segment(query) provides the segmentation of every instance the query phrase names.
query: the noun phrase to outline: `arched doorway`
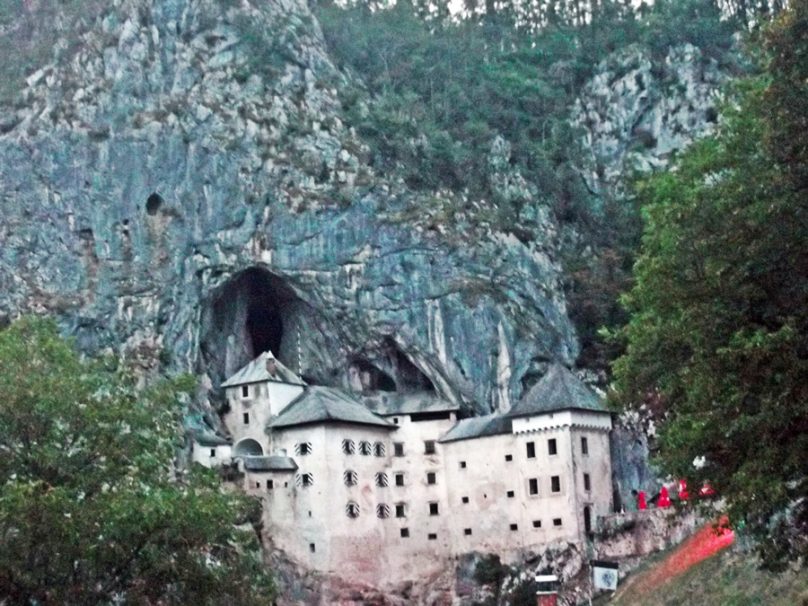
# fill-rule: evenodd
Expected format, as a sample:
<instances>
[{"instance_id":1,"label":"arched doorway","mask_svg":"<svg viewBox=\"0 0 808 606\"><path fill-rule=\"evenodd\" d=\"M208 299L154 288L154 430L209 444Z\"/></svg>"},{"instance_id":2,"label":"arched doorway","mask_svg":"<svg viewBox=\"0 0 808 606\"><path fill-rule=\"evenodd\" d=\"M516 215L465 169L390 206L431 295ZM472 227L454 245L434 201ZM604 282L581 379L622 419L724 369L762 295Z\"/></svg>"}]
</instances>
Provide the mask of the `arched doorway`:
<instances>
[{"instance_id":1,"label":"arched doorway","mask_svg":"<svg viewBox=\"0 0 808 606\"><path fill-rule=\"evenodd\" d=\"M238 457L251 456L263 456L263 450L259 442L250 438L245 438L236 443L234 450L234 456Z\"/></svg>"}]
</instances>

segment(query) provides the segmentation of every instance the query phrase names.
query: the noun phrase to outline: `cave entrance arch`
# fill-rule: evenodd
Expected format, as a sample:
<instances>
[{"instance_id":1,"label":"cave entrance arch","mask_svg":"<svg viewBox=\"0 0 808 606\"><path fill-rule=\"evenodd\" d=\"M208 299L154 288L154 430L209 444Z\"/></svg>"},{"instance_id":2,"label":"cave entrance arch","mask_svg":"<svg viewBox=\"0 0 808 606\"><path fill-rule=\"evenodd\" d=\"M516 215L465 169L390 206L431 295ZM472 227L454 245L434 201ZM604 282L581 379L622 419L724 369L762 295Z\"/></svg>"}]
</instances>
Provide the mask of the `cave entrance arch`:
<instances>
[{"instance_id":1,"label":"cave entrance arch","mask_svg":"<svg viewBox=\"0 0 808 606\"><path fill-rule=\"evenodd\" d=\"M235 457L256 456L263 456L263 449L259 442L250 438L245 438L235 444L233 452Z\"/></svg>"}]
</instances>

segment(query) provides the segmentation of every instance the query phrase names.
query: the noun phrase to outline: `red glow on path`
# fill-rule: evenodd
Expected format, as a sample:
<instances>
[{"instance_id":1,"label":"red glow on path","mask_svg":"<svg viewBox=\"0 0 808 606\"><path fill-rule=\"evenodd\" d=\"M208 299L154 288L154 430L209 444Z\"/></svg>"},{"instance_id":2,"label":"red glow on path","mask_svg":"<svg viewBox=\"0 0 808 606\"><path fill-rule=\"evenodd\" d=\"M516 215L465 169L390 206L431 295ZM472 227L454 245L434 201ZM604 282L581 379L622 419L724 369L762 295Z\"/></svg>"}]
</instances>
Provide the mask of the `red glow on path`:
<instances>
[{"instance_id":1,"label":"red glow on path","mask_svg":"<svg viewBox=\"0 0 808 606\"><path fill-rule=\"evenodd\" d=\"M685 572L698 563L714 555L732 544L734 540L734 532L727 527L727 519L724 515L718 522L717 528L712 523L705 526L678 546L662 561L652 569L638 576L631 585L635 589L651 592L675 577Z\"/></svg>"}]
</instances>

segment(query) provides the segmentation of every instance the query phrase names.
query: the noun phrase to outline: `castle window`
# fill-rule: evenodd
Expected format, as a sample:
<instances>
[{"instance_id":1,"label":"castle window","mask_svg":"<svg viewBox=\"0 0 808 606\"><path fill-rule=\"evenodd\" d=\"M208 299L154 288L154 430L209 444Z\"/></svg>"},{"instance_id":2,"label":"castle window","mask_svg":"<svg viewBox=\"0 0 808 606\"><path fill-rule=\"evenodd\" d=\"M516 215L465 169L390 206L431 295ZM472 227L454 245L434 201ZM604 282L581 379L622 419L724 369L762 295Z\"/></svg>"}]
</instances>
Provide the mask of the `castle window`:
<instances>
[{"instance_id":1,"label":"castle window","mask_svg":"<svg viewBox=\"0 0 808 606\"><path fill-rule=\"evenodd\" d=\"M548 439L548 454L551 455L557 455L557 440L553 438L554 439Z\"/></svg>"},{"instance_id":2,"label":"castle window","mask_svg":"<svg viewBox=\"0 0 808 606\"><path fill-rule=\"evenodd\" d=\"M393 420L394 424L398 425L399 423L399 419L398 417L394 417Z\"/></svg>"},{"instance_id":3,"label":"castle window","mask_svg":"<svg viewBox=\"0 0 808 606\"><path fill-rule=\"evenodd\" d=\"M404 473L396 473L395 476L395 485L398 486L404 486Z\"/></svg>"},{"instance_id":4,"label":"castle window","mask_svg":"<svg viewBox=\"0 0 808 606\"><path fill-rule=\"evenodd\" d=\"M241 394L242 398L248 398L249 396L249 385L242 385L241 388Z\"/></svg>"},{"instance_id":5,"label":"castle window","mask_svg":"<svg viewBox=\"0 0 808 606\"><path fill-rule=\"evenodd\" d=\"M249 413L245 412L244 414L243 412L243 422L245 425L249 425L250 420L249 419Z\"/></svg>"},{"instance_id":6,"label":"castle window","mask_svg":"<svg viewBox=\"0 0 808 606\"><path fill-rule=\"evenodd\" d=\"M349 439L343 439L342 444L342 450L344 454L351 455L355 453L355 444L353 440Z\"/></svg>"},{"instance_id":7,"label":"castle window","mask_svg":"<svg viewBox=\"0 0 808 606\"><path fill-rule=\"evenodd\" d=\"M430 516L435 516L439 515L439 504L436 502L430 502L429 505L429 512Z\"/></svg>"},{"instance_id":8,"label":"castle window","mask_svg":"<svg viewBox=\"0 0 808 606\"><path fill-rule=\"evenodd\" d=\"M528 491L530 495L538 495L539 491L538 480L537 478L530 478L528 481L529 487L529 491Z\"/></svg>"},{"instance_id":9,"label":"castle window","mask_svg":"<svg viewBox=\"0 0 808 606\"><path fill-rule=\"evenodd\" d=\"M561 527L562 525L562 519L560 518L557 518L553 519L553 525L556 527Z\"/></svg>"},{"instance_id":10,"label":"castle window","mask_svg":"<svg viewBox=\"0 0 808 606\"><path fill-rule=\"evenodd\" d=\"M589 453L588 445L588 441L587 437L583 436L581 438L581 447L582 455L587 456Z\"/></svg>"},{"instance_id":11,"label":"castle window","mask_svg":"<svg viewBox=\"0 0 808 606\"><path fill-rule=\"evenodd\" d=\"M309 442L301 442L295 444L294 450L296 455L303 456L311 454L312 450L311 443Z\"/></svg>"},{"instance_id":12,"label":"castle window","mask_svg":"<svg viewBox=\"0 0 808 606\"><path fill-rule=\"evenodd\" d=\"M466 467L467 466L465 461L461 461L459 462L459 466L461 469L465 469Z\"/></svg>"},{"instance_id":13,"label":"castle window","mask_svg":"<svg viewBox=\"0 0 808 606\"><path fill-rule=\"evenodd\" d=\"M535 520L532 522L533 528L541 528L541 521L539 520Z\"/></svg>"},{"instance_id":14,"label":"castle window","mask_svg":"<svg viewBox=\"0 0 808 606\"><path fill-rule=\"evenodd\" d=\"M427 475L427 484L433 485L436 484L436 473L434 472L428 472Z\"/></svg>"},{"instance_id":15,"label":"castle window","mask_svg":"<svg viewBox=\"0 0 808 606\"><path fill-rule=\"evenodd\" d=\"M527 458L535 458L536 454L535 453L535 443L531 441L526 443L526 452Z\"/></svg>"},{"instance_id":16,"label":"castle window","mask_svg":"<svg viewBox=\"0 0 808 606\"><path fill-rule=\"evenodd\" d=\"M551 491L554 493L559 493L561 490L560 480L560 476L552 476L551 479Z\"/></svg>"},{"instance_id":17,"label":"castle window","mask_svg":"<svg viewBox=\"0 0 808 606\"><path fill-rule=\"evenodd\" d=\"M267 480L267 486L266 486L268 490L272 490L274 487L274 482L271 478L270 480Z\"/></svg>"},{"instance_id":18,"label":"castle window","mask_svg":"<svg viewBox=\"0 0 808 606\"><path fill-rule=\"evenodd\" d=\"M409 536L409 529L407 528L401 528L400 531L400 536L403 538L408 538Z\"/></svg>"},{"instance_id":19,"label":"castle window","mask_svg":"<svg viewBox=\"0 0 808 606\"><path fill-rule=\"evenodd\" d=\"M381 519L385 519L389 518L390 514L390 509L388 505L382 503L377 505L376 510L377 517Z\"/></svg>"},{"instance_id":20,"label":"castle window","mask_svg":"<svg viewBox=\"0 0 808 606\"><path fill-rule=\"evenodd\" d=\"M376 442L374 445L374 455L377 457L384 457L385 455L385 447L384 443L380 442Z\"/></svg>"},{"instance_id":21,"label":"castle window","mask_svg":"<svg viewBox=\"0 0 808 606\"><path fill-rule=\"evenodd\" d=\"M349 501L345 507L347 517L354 519L358 518L360 512L359 505L355 502Z\"/></svg>"},{"instance_id":22,"label":"castle window","mask_svg":"<svg viewBox=\"0 0 808 606\"><path fill-rule=\"evenodd\" d=\"M513 456L510 454L506 454L505 456L505 460L506 462L510 462L513 460Z\"/></svg>"},{"instance_id":23,"label":"castle window","mask_svg":"<svg viewBox=\"0 0 808 606\"><path fill-rule=\"evenodd\" d=\"M470 503L469 502L469 498L468 496L464 496L461 498L461 502L464 504Z\"/></svg>"},{"instance_id":24,"label":"castle window","mask_svg":"<svg viewBox=\"0 0 808 606\"><path fill-rule=\"evenodd\" d=\"M513 491L507 491L506 496L509 498L514 498L515 494L515 492Z\"/></svg>"},{"instance_id":25,"label":"castle window","mask_svg":"<svg viewBox=\"0 0 808 606\"><path fill-rule=\"evenodd\" d=\"M510 524L510 530L513 531L517 531L518 529L518 525L514 523Z\"/></svg>"},{"instance_id":26,"label":"castle window","mask_svg":"<svg viewBox=\"0 0 808 606\"><path fill-rule=\"evenodd\" d=\"M404 443L399 442L395 442L397 443L394 443L394 456L399 457L403 457L404 455Z\"/></svg>"},{"instance_id":27,"label":"castle window","mask_svg":"<svg viewBox=\"0 0 808 606\"><path fill-rule=\"evenodd\" d=\"M388 487L388 477L386 473L382 472L378 472L375 476L376 486L381 487Z\"/></svg>"},{"instance_id":28,"label":"castle window","mask_svg":"<svg viewBox=\"0 0 808 606\"><path fill-rule=\"evenodd\" d=\"M426 440L428 441L424 441L424 453L427 454L435 454L436 452L435 441L433 440Z\"/></svg>"},{"instance_id":29,"label":"castle window","mask_svg":"<svg viewBox=\"0 0 808 606\"><path fill-rule=\"evenodd\" d=\"M308 487L313 485L313 475L310 473L305 473L301 474L296 474L296 486Z\"/></svg>"},{"instance_id":30,"label":"castle window","mask_svg":"<svg viewBox=\"0 0 808 606\"><path fill-rule=\"evenodd\" d=\"M584 490L586 491L590 491L591 489L591 485L590 476L588 473L584 473L583 476Z\"/></svg>"},{"instance_id":31,"label":"castle window","mask_svg":"<svg viewBox=\"0 0 808 606\"><path fill-rule=\"evenodd\" d=\"M437 540L437 534L435 533L429 533L428 536L428 540Z\"/></svg>"},{"instance_id":32,"label":"castle window","mask_svg":"<svg viewBox=\"0 0 808 606\"><path fill-rule=\"evenodd\" d=\"M370 442L366 441L361 441L359 444L359 453L362 455L368 456L372 454L372 448Z\"/></svg>"},{"instance_id":33,"label":"castle window","mask_svg":"<svg viewBox=\"0 0 808 606\"><path fill-rule=\"evenodd\" d=\"M357 483L357 472L350 470L346 470L343 475L344 479L345 486L355 486Z\"/></svg>"},{"instance_id":34,"label":"castle window","mask_svg":"<svg viewBox=\"0 0 808 606\"><path fill-rule=\"evenodd\" d=\"M405 518L406 516L406 507L404 503L399 503L395 505L395 514L396 518Z\"/></svg>"},{"instance_id":35,"label":"castle window","mask_svg":"<svg viewBox=\"0 0 808 606\"><path fill-rule=\"evenodd\" d=\"M261 488L261 484L260 482L256 482L256 484L255 488Z\"/></svg>"},{"instance_id":36,"label":"castle window","mask_svg":"<svg viewBox=\"0 0 808 606\"><path fill-rule=\"evenodd\" d=\"M215 458L216 456L216 450L215 448L211 448L210 451L210 458Z\"/></svg>"},{"instance_id":37,"label":"castle window","mask_svg":"<svg viewBox=\"0 0 808 606\"><path fill-rule=\"evenodd\" d=\"M315 553L316 550L315 543L311 543L310 542L309 547L311 553Z\"/></svg>"},{"instance_id":38,"label":"castle window","mask_svg":"<svg viewBox=\"0 0 808 606\"><path fill-rule=\"evenodd\" d=\"M469 536L473 535L472 534L472 529L470 528L465 528L464 531L464 535Z\"/></svg>"}]
</instances>

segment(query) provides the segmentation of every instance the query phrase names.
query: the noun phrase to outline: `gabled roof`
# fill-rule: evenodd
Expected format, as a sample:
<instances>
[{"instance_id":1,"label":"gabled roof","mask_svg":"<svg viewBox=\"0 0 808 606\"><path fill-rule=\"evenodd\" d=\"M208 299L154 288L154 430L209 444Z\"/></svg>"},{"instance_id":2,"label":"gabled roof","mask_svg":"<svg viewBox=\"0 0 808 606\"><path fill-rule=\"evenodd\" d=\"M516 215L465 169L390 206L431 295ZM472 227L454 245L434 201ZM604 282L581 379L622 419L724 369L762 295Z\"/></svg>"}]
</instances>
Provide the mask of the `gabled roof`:
<instances>
[{"instance_id":1,"label":"gabled roof","mask_svg":"<svg viewBox=\"0 0 808 606\"><path fill-rule=\"evenodd\" d=\"M326 422L330 421L366 425L370 425L393 429L397 427L371 411L363 404L348 394L333 388L318 386L308 386L300 396L284 408L282 412L268 424L270 428L277 428Z\"/></svg>"},{"instance_id":2,"label":"gabled roof","mask_svg":"<svg viewBox=\"0 0 808 606\"><path fill-rule=\"evenodd\" d=\"M189 436L197 443L204 446L211 446L230 445L232 441L218 434L207 422L202 414L197 413L186 415L183 422Z\"/></svg>"},{"instance_id":3,"label":"gabled roof","mask_svg":"<svg viewBox=\"0 0 808 606\"><path fill-rule=\"evenodd\" d=\"M363 401L372 411L381 416L389 416L403 414L412 414L434 412L447 412L459 410L459 406L443 399L430 392L396 393L383 392L363 397Z\"/></svg>"},{"instance_id":4,"label":"gabled roof","mask_svg":"<svg viewBox=\"0 0 808 606\"><path fill-rule=\"evenodd\" d=\"M268 381L285 383L299 385L305 384L300 377L286 367L269 352L264 352L239 370L227 380L221 384L221 387L229 387L253 383ZM267 360L275 360L276 372L271 375L267 370Z\"/></svg>"},{"instance_id":5,"label":"gabled roof","mask_svg":"<svg viewBox=\"0 0 808 606\"><path fill-rule=\"evenodd\" d=\"M460 421L438 440L442 443L462 440L502 434L507 434L512 432L512 426L511 419L497 413L493 413L488 415L464 419Z\"/></svg>"},{"instance_id":6,"label":"gabled roof","mask_svg":"<svg viewBox=\"0 0 808 606\"><path fill-rule=\"evenodd\" d=\"M299 469L296 463L291 457L279 455L271 455L269 456L248 456L243 458L244 468L249 471L286 471L291 472Z\"/></svg>"},{"instance_id":7,"label":"gabled roof","mask_svg":"<svg viewBox=\"0 0 808 606\"><path fill-rule=\"evenodd\" d=\"M588 410L598 412L608 412L603 405L600 398L568 369L559 364L553 364L539 382L531 388L528 392L512 409L507 416L511 417L526 416L572 409Z\"/></svg>"}]
</instances>

